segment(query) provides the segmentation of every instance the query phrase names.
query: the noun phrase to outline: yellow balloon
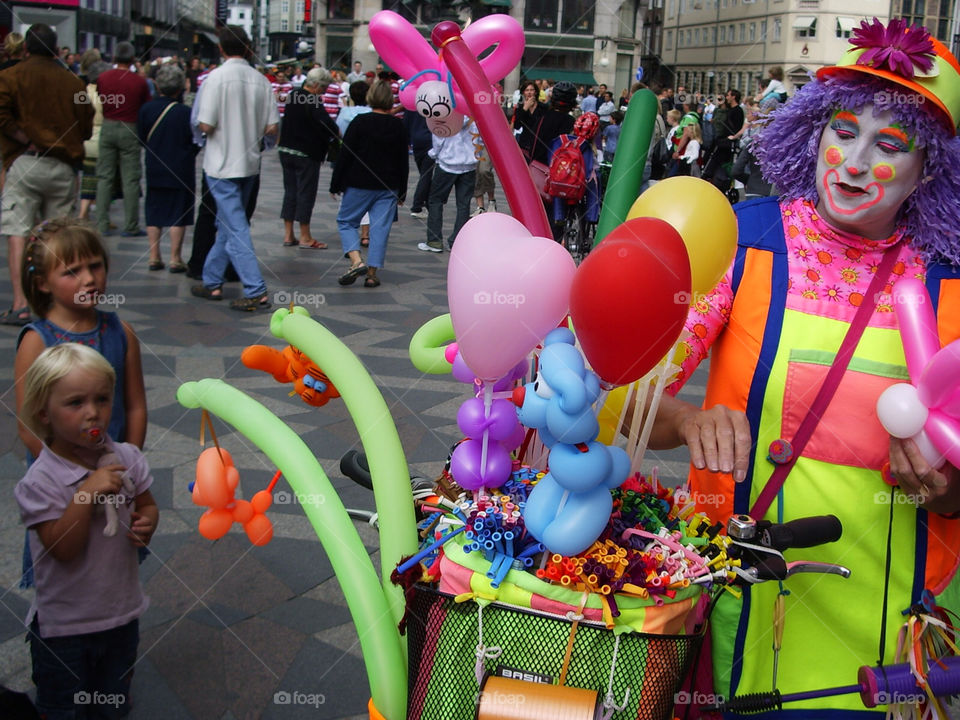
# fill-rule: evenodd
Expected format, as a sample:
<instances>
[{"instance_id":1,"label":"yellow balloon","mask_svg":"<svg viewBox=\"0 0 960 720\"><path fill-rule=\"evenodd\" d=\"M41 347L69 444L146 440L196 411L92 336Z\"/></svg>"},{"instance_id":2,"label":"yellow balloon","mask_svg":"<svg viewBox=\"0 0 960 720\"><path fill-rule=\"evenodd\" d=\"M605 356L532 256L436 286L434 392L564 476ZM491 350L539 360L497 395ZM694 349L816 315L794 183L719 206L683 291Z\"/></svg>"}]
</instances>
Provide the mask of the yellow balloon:
<instances>
[{"instance_id":1,"label":"yellow balloon","mask_svg":"<svg viewBox=\"0 0 960 720\"><path fill-rule=\"evenodd\" d=\"M733 261L737 243L737 224L735 214L728 200L715 186L704 180L687 176L678 176L658 182L640 196L634 203L627 216L627 220L639 217L654 217L670 223L683 238L691 264L691 282L693 299L712 290Z\"/></svg>"}]
</instances>

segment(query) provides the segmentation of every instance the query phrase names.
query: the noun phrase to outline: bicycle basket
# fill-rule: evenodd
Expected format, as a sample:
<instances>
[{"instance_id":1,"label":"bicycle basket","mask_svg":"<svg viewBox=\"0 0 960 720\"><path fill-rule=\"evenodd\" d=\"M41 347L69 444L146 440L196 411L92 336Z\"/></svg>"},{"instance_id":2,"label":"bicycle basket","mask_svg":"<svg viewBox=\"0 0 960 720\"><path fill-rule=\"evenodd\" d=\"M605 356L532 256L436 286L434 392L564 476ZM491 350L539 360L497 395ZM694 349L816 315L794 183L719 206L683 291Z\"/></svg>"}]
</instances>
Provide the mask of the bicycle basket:
<instances>
[{"instance_id":1,"label":"bicycle basket","mask_svg":"<svg viewBox=\"0 0 960 720\"><path fill-rule=\"evenodd\" d=\"M669 720L677 690L703 638L702 634L690 635L615 634L599 624L583 621L577 625L566 683L573 687L596 690L601 701L606 694L609 682L615 703L623 703L628 687L630 692L623 710L613 711L612 720ZM419 585L408 596L409 699L407 720L471 720L475 717L479 688L475 670L480 606L474 602L456 602L453 596ZM571 620L494 602L482 610L483 643L502 649L498 657L485 660L485 671L494 673L499 665L557 679L571 631Z\"/></svg>"}]
</instances>

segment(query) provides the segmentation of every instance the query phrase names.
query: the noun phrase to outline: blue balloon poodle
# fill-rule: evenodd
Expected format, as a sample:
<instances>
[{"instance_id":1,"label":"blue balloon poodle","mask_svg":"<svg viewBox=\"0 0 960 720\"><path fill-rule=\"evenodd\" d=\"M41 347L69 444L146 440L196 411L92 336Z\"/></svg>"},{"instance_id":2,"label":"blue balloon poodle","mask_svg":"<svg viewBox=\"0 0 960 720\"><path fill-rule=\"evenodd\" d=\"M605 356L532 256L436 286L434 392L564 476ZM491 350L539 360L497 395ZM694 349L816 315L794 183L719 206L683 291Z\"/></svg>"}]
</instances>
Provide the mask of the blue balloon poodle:
<instances>
[{"instance_id":1,"label":"blue balloon poodle","mask_svg":"<svg viewBox=\"0 0 960 720\"><path fill-rule=\"evenodd\" d=\"M574 346L574 335L569 329L561 328L548 333L540 356L538 373L534 381L514 391L513 399L518 408L518 418L523 425L537 430L542 441L550 450L548 462L549 471L537 484L527 500L524 515L525 527L552 552L570 556L583 552L598 538L609 520L612 509L611 489L619 486L629 474L630 462L625 450L596 442L599 426L592 404L598 397L600 388L597 376L585 367L582 355Z\"/></svg>"}]
</instances>

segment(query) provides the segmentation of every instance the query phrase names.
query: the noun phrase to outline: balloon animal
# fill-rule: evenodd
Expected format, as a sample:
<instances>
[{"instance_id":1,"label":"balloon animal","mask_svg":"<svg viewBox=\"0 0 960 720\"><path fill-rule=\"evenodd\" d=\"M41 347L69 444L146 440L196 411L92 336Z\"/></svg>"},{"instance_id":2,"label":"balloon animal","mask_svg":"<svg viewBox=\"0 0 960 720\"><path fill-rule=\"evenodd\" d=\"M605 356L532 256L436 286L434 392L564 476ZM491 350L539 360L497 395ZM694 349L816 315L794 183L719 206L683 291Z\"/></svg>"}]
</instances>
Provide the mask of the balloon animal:
<instances>
[{"instance_id":1,"label":"balloon animal","mask_svg":"<svg viewBox=\"0 0 960 720\"><path fill-rule=\"evenodd\" d=\"M271 373L277 381L283 383L294 382L294 391L308 404L314 406L322 406L332 398L340 397L339 393L325 374L300 351L292 346L287 346L282 352L264 345L254 345L246 348L241 355L241 360L245 366Z\"/></svg>"},{"instance_id":2,"label":"balloon animal","mask_svg":"<svg viewBox=\"0 0 960 720\"><path fill-rule=\"evenodd\" d=\"M264 514L272 503L272 487L256 493L250 501L235 499L235 493L239 480L239 474L228 451L222 448L211 447L202 452L197 462L196 477L192 490L193 504L209 508L200 518L198 528L201 535L209 540L216 540L224 536L235 522L241 523L251 543L259 546L266 545L272 539L273 529L271 521Z\"/></svg>"},{"instance_id":3,"label":"balloon animal","mask_svg":"<svg viewBox=\"0 0 960 720\"><path fill-rule=\"evenodd\" d=\"M429 70L417 75L436 75L439 79L422 82L417 89L415 111L424 117L428 128L432 134L442 138L455 136L463 127L465 115L458 110L449 73L445 83L440 77L440 73L435 70Z\"/></svg>"},{"instance_id":4,"label":"balloon animal","mask_svg":"<svg viewBox=\"0 0 960 720\"><path fill-rule=\"evenodd\" d=\"M537 429L543 442L550 450L549 471L537 484L529 496L523 516L528 530L552 552L573 556L587 549L600 535L609 519L612 508L611 489L619 486L629 474L630 462L626 452L619 448L606 446L596 441L599 425L592 407L600 392L599 380L593 372L585 368L583 357L575 347L573 332L560 327L546 336L536 380L514 391L513 398L521 424Z\"/></svg>"},{"instance_id":5,"label":"balloon animal","mask_svg":"<svg viewBox=\"0 0 960 720\"><path fill-rule=\"evenodd\" d=\"M960 466L960 339L941 349L931 301L923 283L914 278L902 278L893 288L895 311L900 328L911 384L899 383L888 388L878 398L877 411L881 423L893 437L912 438L929 464L936 469L946 460L955 466Z\"/></svg>"}]
</instances>

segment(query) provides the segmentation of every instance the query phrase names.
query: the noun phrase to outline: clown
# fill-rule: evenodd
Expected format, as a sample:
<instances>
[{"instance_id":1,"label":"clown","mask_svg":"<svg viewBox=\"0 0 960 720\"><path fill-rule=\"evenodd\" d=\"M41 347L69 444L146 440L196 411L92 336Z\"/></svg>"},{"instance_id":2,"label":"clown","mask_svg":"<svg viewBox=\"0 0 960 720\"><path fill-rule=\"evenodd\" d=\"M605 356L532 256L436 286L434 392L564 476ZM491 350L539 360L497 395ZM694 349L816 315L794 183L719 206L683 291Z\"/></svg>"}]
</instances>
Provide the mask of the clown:
<instances>
[{"instance_id":1,"label":"clown","mask_svg":"<svg viewBox=\"0 0 960 720\"><path fill-rule=\"evenodd\" d=\"M738 205L739 248L733 265L713 293L693 305L687 323L687 358L673 395L710 350L710 375L702 407L664 397L650 447L690 446L692 494L712 503L697 508L718 519L750 511L779 463L791 467L782 488L773 487L767 518L773 521L833 513L842 518L843 539L787 557L844 564L853 571L848 581L814 575L791 578L788 591L772 583L751 587L739 600L725 593L712 617L715 690L724 696L770 691L772 680L783 694L855 683L858 666L893 662L903 614L929 588L947 609L960 610L956 572L960 542L960 471L949 465L931 468L912 441L889 437L876 418L876 400L886 387L907 377L890 291L900 278L914 277L925 281L937 311L941 344L960 337L960 144L955 131L960 114L960 64L927 31L894 19L887 27L875 19L855 30L851 48L836 66L826 67L775 114L754 147L765 176L782 194ZM868 321L860 339L852 334L854 354L826 408L814 408L815 430L795 459L791 447L858 312ZM856 694L789 704L776 717L849 717L868 714ZM782 592L785 611L783 643L775 664L771 619L776 596ZM898 488L885 484L881 470L888 462ZM879 274L879 293L867 292L874 276Z\"/></svg>"}]
</instances>

